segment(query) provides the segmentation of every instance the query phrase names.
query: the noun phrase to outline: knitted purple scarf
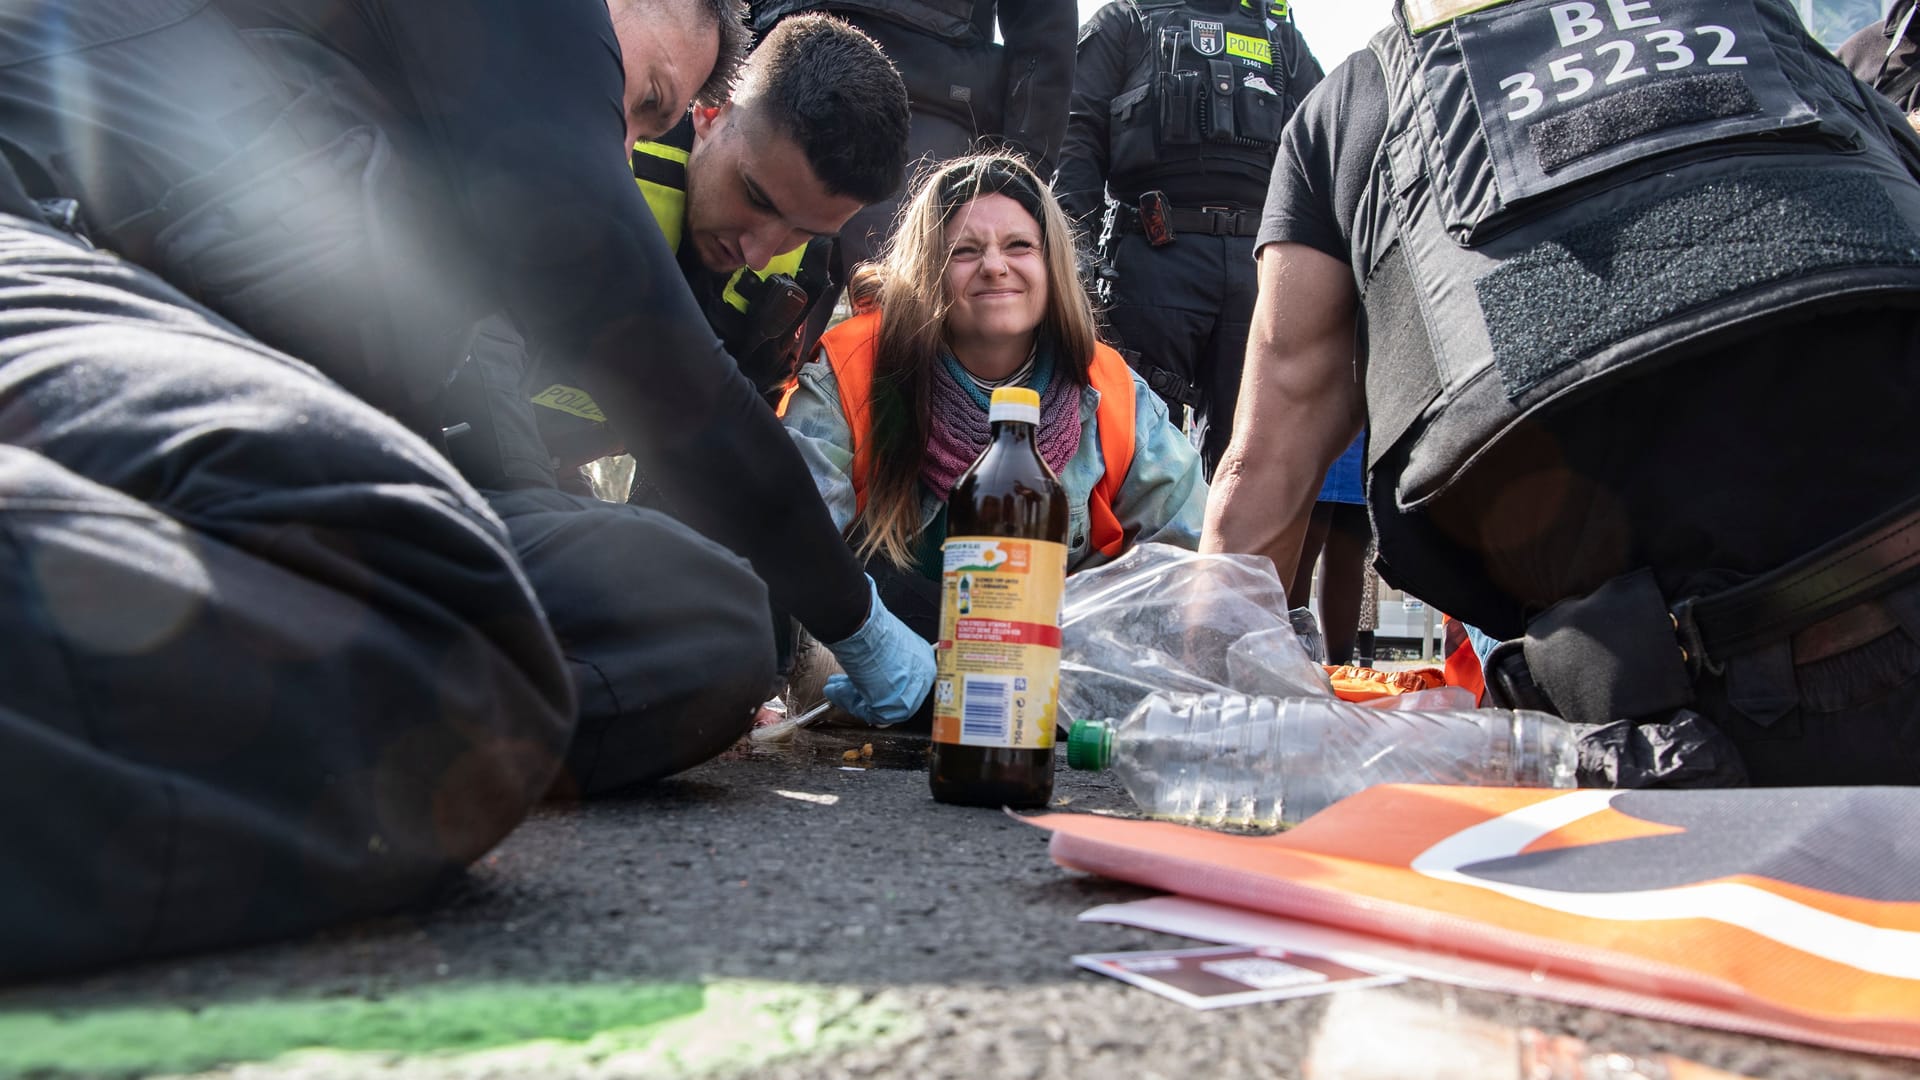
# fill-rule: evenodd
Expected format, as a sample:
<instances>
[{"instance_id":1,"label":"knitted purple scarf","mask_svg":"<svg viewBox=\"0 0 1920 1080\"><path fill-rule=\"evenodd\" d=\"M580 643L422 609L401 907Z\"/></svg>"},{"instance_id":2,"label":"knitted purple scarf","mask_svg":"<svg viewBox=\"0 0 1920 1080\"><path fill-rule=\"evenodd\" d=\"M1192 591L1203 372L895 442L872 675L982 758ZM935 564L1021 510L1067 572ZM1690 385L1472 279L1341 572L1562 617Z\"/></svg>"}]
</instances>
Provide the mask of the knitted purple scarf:
<instances>
[{"instance_id":1,"label":"knitted purple scarf","mask_svg":"<svg viewBox=\"0 0 1920 1080\"><path fill-rule=\"evenodd\" d=\"M958 479L986 449L991 433L988 417L988 395L961 372L955 359L945 355L936 363L930 396L930 431L921 472L922 482L944 503ZM1057 475L1063 471L1080 445L1082 430L1079 387L1059 375L1047 345L1043 345L1031 383L1043 386L1041 412L1037 441L1041 456Z\"/></svg>"}]
</instances>

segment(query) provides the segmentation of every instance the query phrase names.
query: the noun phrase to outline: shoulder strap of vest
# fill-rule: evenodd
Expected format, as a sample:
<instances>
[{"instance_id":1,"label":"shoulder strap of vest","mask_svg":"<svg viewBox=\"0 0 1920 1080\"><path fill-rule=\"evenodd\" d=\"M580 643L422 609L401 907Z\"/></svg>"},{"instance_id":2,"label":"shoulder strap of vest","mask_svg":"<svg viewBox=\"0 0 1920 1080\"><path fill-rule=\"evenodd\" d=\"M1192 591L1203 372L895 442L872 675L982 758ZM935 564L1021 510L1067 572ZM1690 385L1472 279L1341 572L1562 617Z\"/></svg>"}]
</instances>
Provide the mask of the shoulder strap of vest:
<instances>
[{"instance_id":1,"label":"shoulder strap of vest","mask_svg":"<svg viewBox=\"0 0 1920 1080\"><path fill-rule=\"evenodd\" d=\"M1119 556L1125 542L1124 530L1114 510L1120 490L1131 468L1135 450L1136 400L1132 373L1123 358L1107 344L1097 342L1089 369L1089 382L1099 395L1096 416L1104 471L1089 499L1090 545L1111 558Z\"/></svg>"},{"instance_id":2,"label":"shoulder strap of vest","mask_svg":"<svg viewBox=\"0 0 1920 1080\"><path fill-rule=\"evenodd\" d=\"M868 477L871 467L871 441L868 436L871 422L871 396L877 340L881 317L878 312L869 312L843 321L825 333L820 340L820 350L835 375L842 411L848 425L853 451L851 479L856 497L856 515L864 511Z\"/></svg>"}]
</instances>

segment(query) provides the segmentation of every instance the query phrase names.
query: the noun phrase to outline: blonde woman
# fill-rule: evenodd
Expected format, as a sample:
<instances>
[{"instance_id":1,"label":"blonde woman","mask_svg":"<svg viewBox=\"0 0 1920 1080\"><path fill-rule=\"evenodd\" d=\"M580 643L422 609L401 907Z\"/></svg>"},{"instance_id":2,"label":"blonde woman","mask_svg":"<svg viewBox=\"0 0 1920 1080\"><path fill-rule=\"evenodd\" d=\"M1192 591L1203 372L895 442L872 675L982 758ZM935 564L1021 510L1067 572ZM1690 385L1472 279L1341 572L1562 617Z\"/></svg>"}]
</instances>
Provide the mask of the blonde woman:
<instances>
[{"instance_id":1,"label":"blonde woman","mask_svg":"<svg viewBox=\"0 0 1920 1080\"><path fill-rule=\"evenodd\" d=\"M1070 227L1047 186L1013 156L984 155L951 160L928 174L906 208L885 260L862 268L851 290L862 313L828 331L782 412L828 507L866 562L889 609L930 640L936 635L941 544L946 536L946 499L953 485L988 443L987 402L996 386L1030 386L1043 398L1038 447L1067 489L1071 510L1069 571L1101 563L1146 540L1196 547L1207 493L1197 453L1169 420L1164 405L1097 334L1088 300L1077 279Z\"/></svg>"}]
</instances>

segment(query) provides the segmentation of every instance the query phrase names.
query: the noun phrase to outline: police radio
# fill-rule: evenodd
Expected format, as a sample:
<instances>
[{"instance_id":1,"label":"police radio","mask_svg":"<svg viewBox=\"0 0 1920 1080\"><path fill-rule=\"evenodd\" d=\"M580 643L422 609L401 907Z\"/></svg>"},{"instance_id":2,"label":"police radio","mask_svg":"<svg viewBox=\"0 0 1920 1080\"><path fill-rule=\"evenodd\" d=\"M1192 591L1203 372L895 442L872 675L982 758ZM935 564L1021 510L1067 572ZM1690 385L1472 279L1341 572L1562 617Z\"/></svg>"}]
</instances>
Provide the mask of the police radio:
<instances>
[{"instance_id":1,"label":"police radio","mask_svg":"<svg viewBox=\"0 0 1920 1080\"><path fill-rule=\"evenodd\" d=\"M1210 60L1208 64L1208 79L1202 108L1207 136L1211 142L1232 144L1242 142L1237 129L1234 97L1240 82L1230 61Z\"/></svg>"},{"instance_id":2,"label":"police radio","mask_svg":"<svg viewBox=\"0 0 1920 1080\"><path fill-rule=\"evenodd\" d=\"M1154 77L1160 82L1158 101L1158 129L1160 142L1170 145L1185 145L1199 142L1201 136L1198 120L1205 91L1198 72L1178 69L1180 53L1186 41L1186 30L1172 27L1162 27L1159 46L1164 58Z\"/></svg>"},{"instance_id":3,"label":"police radio","mask_svg":"<svg viewBox=\"0 0 1920 1080\"><path fill-rule=\"evenodd\" d=\"M774 274L761 278L756 273L741 274L734 287L747 303L740 321L745 339L743 347L750 348L782 336L797 326L805 314L810 302L809 293L788 274Z\"/></svg>"},{"instance_id":4,"label":"police radio","mask_svg":"<svg viewBox=\"0 0 1920 1080\"><path fill-rule=\"evenodd\" d=\"M752 322L756 331L771 339L791 332L805 315L810 302L810 295L791 276L780 274L766 279L766 288L757 302L753 306Z\"/></svg>"},{"instance_id":5,"label":"police radio","mask_svg":"<svg viewBox=\"0 0 1920 1080\"><path fill-rule=\"evenodd\" d=\"M708 318L742 371L763 394L768 393L790 374L798 359L798 333L811 302L811 294L790 275L777 273L763 278L753 271L743 270L729 286L744 300L744 308L737 308L719 296L707 304Z\"/></svg>"}]
</instances>

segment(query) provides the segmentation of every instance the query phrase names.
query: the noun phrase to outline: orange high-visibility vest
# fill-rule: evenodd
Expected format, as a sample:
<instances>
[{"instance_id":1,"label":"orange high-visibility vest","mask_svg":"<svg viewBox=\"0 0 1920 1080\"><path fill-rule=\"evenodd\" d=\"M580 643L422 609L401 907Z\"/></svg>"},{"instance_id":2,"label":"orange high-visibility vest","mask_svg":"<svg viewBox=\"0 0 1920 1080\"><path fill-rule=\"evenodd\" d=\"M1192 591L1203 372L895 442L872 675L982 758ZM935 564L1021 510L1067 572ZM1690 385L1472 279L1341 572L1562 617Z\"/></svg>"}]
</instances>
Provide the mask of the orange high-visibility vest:
<instances>
[{"instance_id":1,"label":"orange high-visibility vest","mask_svg":"<svg viewBox=\"0 0 1920 1080\"><path fill-rule=\"evenodd\" d=\"M1099 394L1096 416L1104 473L1091 493L1088 506L1091 546L1111 558L1119 556L1126 536L1113 507L1134 458L1136 404L1131 371L1113 348L1097 342L1089 368L1089 383ZM871 469L871 392L881 314L873 311L844 321L823 334L819 345L836 377L842 408L849 426L854 451L852 475L857 511L864 510L868 477Z\"/></svg>"},{"instance_id":2,"label":"orange high-visibility vest","mask_svg":"<svg viewBox=\"0 0 1920 1080\"><path fill-rule=\"evenodd\" d=\"M1444 664L1445 680L1448 685L1459 686L1473 693L1477 701L1485 701L1485 677L1480 660L1465 630L1464 624L1450 616L1444 616Z\"/></svg>"}]
</instances>

